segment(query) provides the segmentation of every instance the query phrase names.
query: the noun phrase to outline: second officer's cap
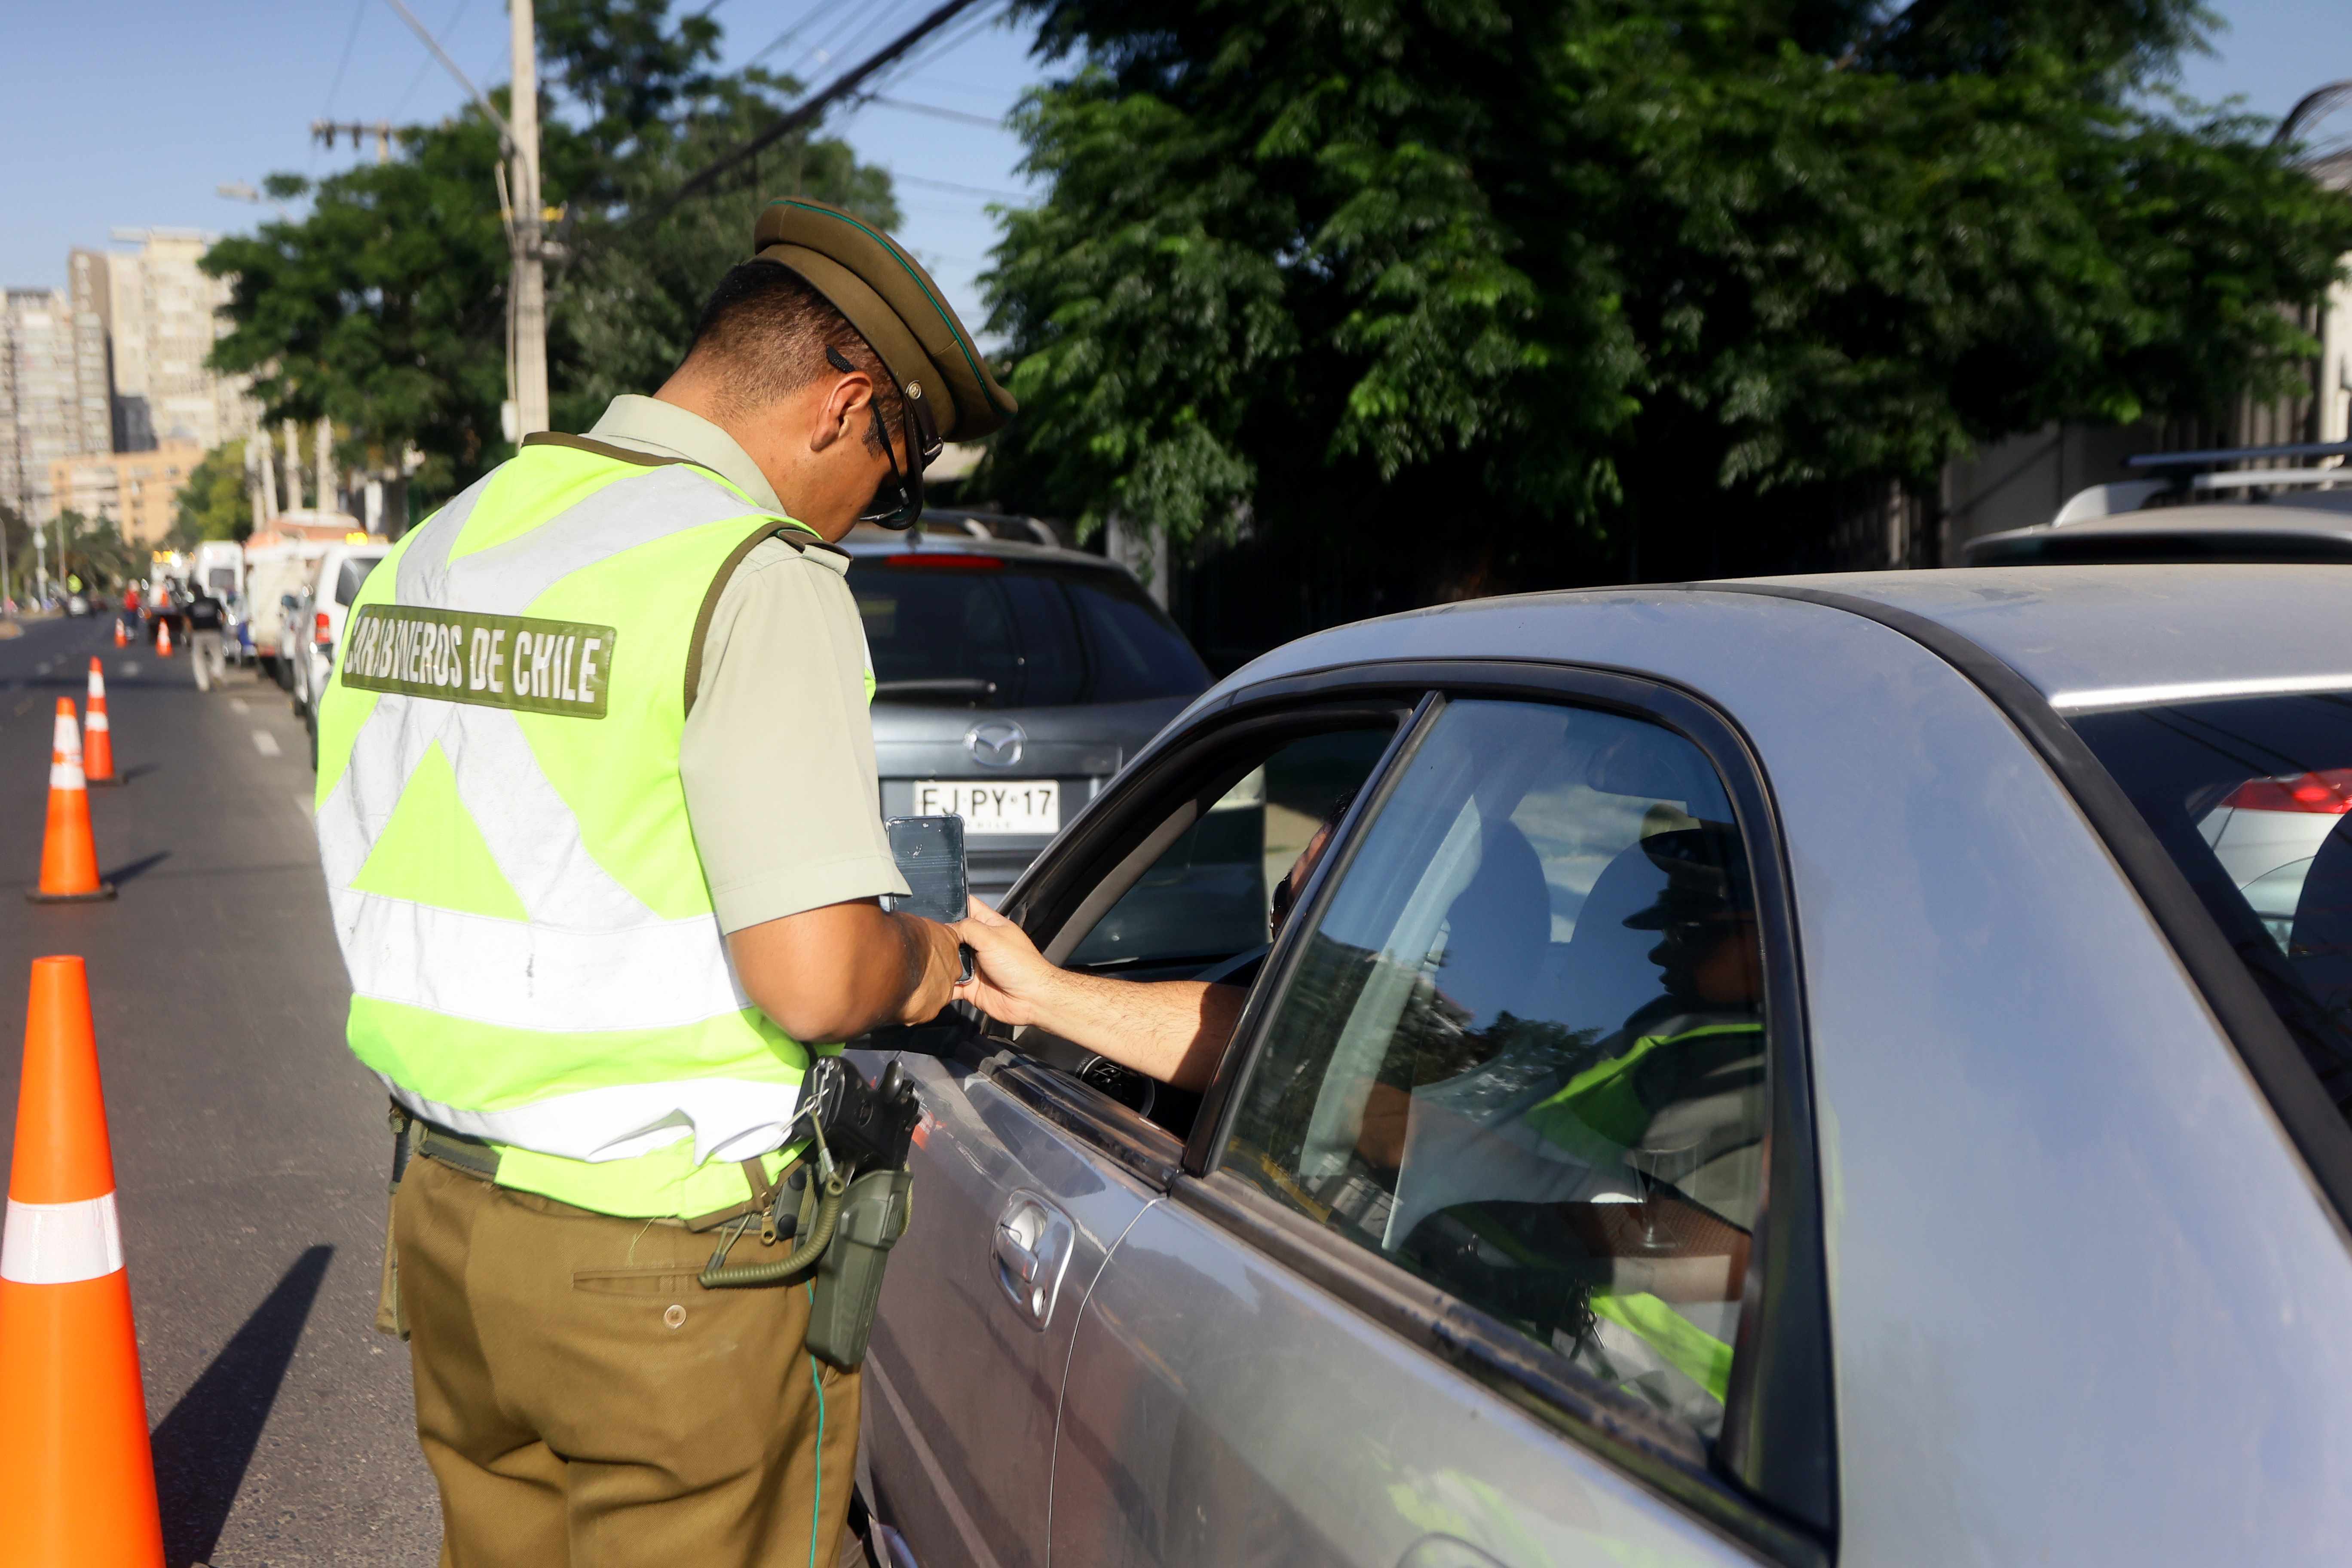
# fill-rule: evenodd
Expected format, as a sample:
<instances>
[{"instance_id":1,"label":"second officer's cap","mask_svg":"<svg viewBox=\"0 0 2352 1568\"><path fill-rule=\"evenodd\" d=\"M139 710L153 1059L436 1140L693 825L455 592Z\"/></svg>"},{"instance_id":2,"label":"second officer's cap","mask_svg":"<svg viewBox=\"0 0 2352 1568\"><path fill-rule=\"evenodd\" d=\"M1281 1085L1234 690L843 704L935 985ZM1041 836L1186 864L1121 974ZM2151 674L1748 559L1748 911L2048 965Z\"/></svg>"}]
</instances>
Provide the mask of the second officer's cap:
<instances>
[{"instance_id":1,"label":"second officer's cap","mask_svg":"<svg viewBox=\"0 0 2352 1568\"><path fill-rule=\"evenodd\" d=\"M755 257L786 266L820 292L865 338L908 395L923 399L941 437L968 441L998 430L1018 408L1014 397L995 380L970 334L927 271L887 236L850 213L797 195L774 201L762 212L754 230Z\"/></svg>"}]
</instances>

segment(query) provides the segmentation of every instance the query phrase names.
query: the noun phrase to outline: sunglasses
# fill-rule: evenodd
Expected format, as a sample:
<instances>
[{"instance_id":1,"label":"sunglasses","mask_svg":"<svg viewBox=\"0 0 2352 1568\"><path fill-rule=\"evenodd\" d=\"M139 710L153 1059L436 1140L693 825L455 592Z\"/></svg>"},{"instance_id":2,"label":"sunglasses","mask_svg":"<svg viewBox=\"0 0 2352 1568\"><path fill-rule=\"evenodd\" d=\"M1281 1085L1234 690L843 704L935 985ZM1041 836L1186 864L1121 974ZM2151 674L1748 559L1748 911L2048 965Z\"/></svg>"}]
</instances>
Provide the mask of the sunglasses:
<instances>
[{"instance_id":1,"label":"sunglasses","mask_svg":"<svg viewBox=\"0 0 2352 1568\"><path fill-rule=\"evenodd\" d=\"M919 520L923 510L923 471L939 455L943 444L920 384L909 382L899 388L905 412L904 433L910 461L902 472L877 400L868 404L876 436L889 465L889 477L877 490L873 505L856 520L894 531L905 531ZM824 351L829 364L846 374L859 371L838 348L828 345ZM895 495L895 501L886 502L885 498Z\"/></svg>"}]
</instances>

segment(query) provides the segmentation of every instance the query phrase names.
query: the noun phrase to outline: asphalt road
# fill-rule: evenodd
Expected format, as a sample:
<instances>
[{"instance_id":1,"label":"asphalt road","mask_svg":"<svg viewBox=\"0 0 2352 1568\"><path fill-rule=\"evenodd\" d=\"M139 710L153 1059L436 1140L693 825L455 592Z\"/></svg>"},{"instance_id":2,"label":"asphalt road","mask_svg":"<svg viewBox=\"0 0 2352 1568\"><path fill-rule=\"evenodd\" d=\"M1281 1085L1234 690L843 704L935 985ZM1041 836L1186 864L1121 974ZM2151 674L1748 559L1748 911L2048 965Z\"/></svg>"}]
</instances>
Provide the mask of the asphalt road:
<instances>
[{"instance_id":1,"label":"asphalt road","mask_svg":"<svg viewBox=\"0 0 2352 1568\"><path fill-rule=\"evenodd\" d=\"M55 698L82 699L89 655L103 658L121 787L91 792L99 863L121 889L110 904L34 907L0 886L0 1171L12 1141L28 962L41 953L79 953L88 960L170 1564L430 1564L437 1552L437 1503L413 1436L406 1350L372 1330L384 1219L388 1142L383 1094L341 1044L348 986L331 931L311 833L307 740L281 692L235 671L226 688L200 695L185 656L160 661L143 645L115 650L110 619L25 623L22 637L0 641L0 869L28 885L38 868Z\"/></svg>"}]
</instances>

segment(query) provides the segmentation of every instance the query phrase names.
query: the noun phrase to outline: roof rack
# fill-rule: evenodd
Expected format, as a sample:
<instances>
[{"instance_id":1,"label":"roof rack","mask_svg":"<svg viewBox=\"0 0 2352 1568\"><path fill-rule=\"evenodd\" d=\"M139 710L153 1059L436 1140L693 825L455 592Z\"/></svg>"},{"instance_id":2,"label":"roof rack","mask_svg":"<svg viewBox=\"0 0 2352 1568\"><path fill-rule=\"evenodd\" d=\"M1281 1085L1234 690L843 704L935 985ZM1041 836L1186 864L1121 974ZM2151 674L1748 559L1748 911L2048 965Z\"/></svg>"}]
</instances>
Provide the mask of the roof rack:
<instances>
[{"instance_id":1,"label":"roof rack","mask_svg":"<svg viewBox=\"0 0 2352 1568\"><path fill-rule=\"evenodd\" d=\"M2207 468L2228 463L2289 458L2352 457L2352 441L2327 443L2302 443L2137 455L2126 459L2126 467L2137 468Z\"/></svg>"}]
</instances>

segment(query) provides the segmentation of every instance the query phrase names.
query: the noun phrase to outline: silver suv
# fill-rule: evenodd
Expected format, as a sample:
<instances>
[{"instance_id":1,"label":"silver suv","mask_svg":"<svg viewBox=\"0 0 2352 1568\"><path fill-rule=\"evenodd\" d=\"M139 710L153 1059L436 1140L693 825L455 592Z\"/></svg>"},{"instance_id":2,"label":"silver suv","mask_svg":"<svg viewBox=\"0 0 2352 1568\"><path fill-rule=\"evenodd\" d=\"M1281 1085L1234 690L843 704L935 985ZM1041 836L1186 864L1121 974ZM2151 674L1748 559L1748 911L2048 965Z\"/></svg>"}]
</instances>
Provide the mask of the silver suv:
<instances>
[{"instance_id":1,"label":"silver suv","mask_svg":"<svg viewBox=\"0 0 2352 1568\"><path fill-rule=\"evenodd\" d=\"M972 890L992 900L1001 896L1049 840L1211 678L1197 653L1128 572L1100 557L1052 545L940 532L897 535L862 528L844 542L854 558L847 576L861 615L877 679L874 726L885 816L956 814L965 818Z\"/></svg>"}]
</instances>

